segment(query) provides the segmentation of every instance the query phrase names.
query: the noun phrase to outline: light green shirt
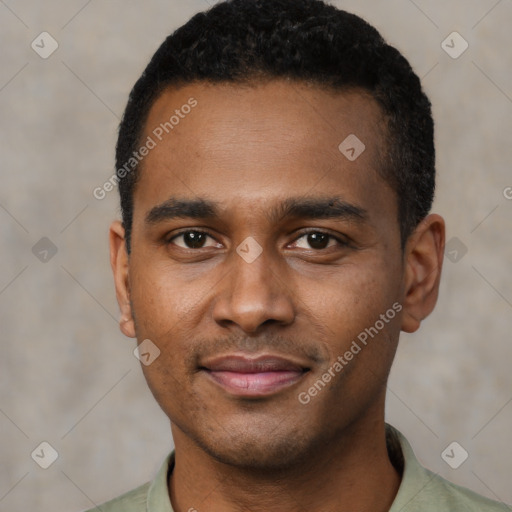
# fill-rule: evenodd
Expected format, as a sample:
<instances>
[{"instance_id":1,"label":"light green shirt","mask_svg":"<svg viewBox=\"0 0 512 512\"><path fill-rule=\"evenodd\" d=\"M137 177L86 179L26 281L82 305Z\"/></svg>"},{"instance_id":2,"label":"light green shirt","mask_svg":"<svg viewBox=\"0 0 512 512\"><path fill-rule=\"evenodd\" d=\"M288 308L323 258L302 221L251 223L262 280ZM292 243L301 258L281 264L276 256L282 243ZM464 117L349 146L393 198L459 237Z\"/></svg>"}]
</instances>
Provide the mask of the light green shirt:
<instances>
[{"instance_id":1,"label":"light green shirt","mask_svg":"<svg viewBox=\"0 0 512 512\"><path fill-rule=\"evenodd\" d=\"M402 480L397 494L389 512L454 512L458 511L471 512L498 512L512 511L507 505L486 498L468 489L451 483L420 465L408 441L399 431L387 424L387 440L390 457L394 465L403 468ZM173 512L168 492L167 478L174 465L174 451L165 460L153 481L145 484L99 507L90 510L87 512Z\"/></svg>"}]
</instances>

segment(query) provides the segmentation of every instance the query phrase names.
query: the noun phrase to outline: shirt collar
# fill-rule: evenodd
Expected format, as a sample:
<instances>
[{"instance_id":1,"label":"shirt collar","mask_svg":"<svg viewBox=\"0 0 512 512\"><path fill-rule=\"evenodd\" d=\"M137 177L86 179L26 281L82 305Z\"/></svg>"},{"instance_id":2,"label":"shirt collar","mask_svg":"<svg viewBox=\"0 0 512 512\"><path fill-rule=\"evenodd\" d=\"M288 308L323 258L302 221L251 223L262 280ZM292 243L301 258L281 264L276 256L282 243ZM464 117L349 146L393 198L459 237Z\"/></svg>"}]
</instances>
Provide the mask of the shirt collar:
<instances>
[{"instance_id":1,"label":"shirt collar","mask_svg":"<svg viewBox=\"0 0 512 512\"><path fill-rule=\"evenodd\" d=\"M430 471L422 466L417 459L410 444L402 433L390 425L386 424L386 433L388 445L388 450L390 450L390 440L396 440L396 445L402 454L403 466L402 479L398 490L389 512L397 512L405 510L429 485L438 475ZM391 461L396 455L396 447L394 451L393 448L389 453ZM431 509L436 510L435 507ZM429 506L428 510L431 510Z\"/></svg>"},{"instance_id":2,"label":"shirt collar","mask_svg":"<svg viewBox=\"0 0 512 512\"><path fill-rule=\"evenodd\" d=\"M156 476L149 486L147 497L147 512L173 512L168 491L168 475L172 472L174 465L174 458L175 454L174 449L166 458L160 468Z\"/></svg>"}]
</instances>

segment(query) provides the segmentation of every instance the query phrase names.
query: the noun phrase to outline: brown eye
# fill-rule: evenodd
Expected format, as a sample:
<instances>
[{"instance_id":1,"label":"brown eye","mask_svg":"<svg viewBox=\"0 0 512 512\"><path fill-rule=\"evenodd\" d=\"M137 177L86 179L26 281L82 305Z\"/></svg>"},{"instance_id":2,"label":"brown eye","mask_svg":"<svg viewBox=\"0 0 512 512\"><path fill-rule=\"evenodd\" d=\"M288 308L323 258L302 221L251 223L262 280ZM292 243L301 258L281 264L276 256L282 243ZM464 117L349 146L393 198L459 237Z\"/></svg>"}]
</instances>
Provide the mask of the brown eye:
<instances>
[{"instance_id":1,"label":"brown eye","mask_svg":"<svg viewBox=\"0 0 512 512\"><path fill-rule=\"evenodd\" d=\"M334 241L334 245L343 246L347 245L346 243L330 234L320 231L311 231L306 233L305 233L298 238L294 244L295 245L301 248L319 250L327 249L328 247L332 247L333 245L330 241ZM305 240L305 244L302 242L298 242L302 239Z\"/></svg>"},{"instance_id":2,"label":"brown eye","mask_svg":"<svg viewBox=\"0 0 512 512\"><path fill-rule=\"evenodd\" d=\"M168 243L173 243L179 247L187 249L199 249L205 247L205 243L208 238L213 239L208 233L202 231L191 230L185 231L171 238ZM182 239L182 243L180 244L174 241Z\"/></svg>"},{"instance_id":3,"label":"brown eye","mask_svg":"<svg viewBox=\"0 0 512 512\"><path fill-rule=\"evenodd\" d=\"M311 233L307 235L307 240L310 245L315 249L325 249L328 245L329 240L331 237L323 233Z\"/></svg>"}]
</instances>

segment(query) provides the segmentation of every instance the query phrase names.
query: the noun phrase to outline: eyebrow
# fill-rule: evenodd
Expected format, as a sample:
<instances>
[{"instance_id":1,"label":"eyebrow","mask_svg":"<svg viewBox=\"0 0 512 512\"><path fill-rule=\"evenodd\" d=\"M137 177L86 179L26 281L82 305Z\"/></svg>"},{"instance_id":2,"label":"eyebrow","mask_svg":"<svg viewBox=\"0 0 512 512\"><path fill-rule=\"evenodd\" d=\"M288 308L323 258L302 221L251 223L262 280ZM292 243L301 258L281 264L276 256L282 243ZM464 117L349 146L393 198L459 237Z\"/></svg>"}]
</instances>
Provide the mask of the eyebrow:
<instances>
[{"instance_id":1,"label":"eyebrow","mask_svg":"<svg viewBox=\"0 0 512 512\"><path fill-rule=\"evenodd\" d=\"M338 196L320 197L296 197L286 198L280 203L271 207L265 214L271 223L275 223L287 218L330 219L347 220L362 222L368 222L368 212L361 207L347 202ZM152 208L145 217L145 223L151 225L178 218L187 218L203 220L220 218L222 210L217 202L201 198L187 199L172 197Z\"/></svg>"}]
</instances>

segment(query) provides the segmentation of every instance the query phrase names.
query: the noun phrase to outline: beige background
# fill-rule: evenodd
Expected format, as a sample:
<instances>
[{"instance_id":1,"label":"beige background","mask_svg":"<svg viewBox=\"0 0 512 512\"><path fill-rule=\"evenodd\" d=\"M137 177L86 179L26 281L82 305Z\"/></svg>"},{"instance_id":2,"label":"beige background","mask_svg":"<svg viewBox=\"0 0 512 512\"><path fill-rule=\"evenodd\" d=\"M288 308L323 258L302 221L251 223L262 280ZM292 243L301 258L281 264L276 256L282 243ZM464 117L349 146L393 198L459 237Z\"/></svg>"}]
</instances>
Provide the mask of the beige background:
<instances>
[{"instance_id":1,"label":"beige background","mask_svg":"<svg viewBox=\"0 0 512 512\"><path fill-rule=\"evenodd\" d=\"M134 341L125 339L116 326L118 314L108 260L107 231L110 220L117 215L117 190L98 202L91 192L112 174L116 130L129 90L164 37L198 11L208 7L206 0L92 1L79 0L57 1L4 0L0 2L0 96L1 150L0 225L2 244L0 275L1 382L0 401L0 511L80 511L149 480L172 445L168 422L148 391L133 353ZM509 366L512 359L512 244L511 227L512 191L512 143L512 2L508 0L391 0L337 1L336 5L364 16L407 56L421 77L434 105L439 173L435 210L447 219L449 239L456 236L469 251L456 263L446 258L439 305L417 334L403 337L389 384L388 420L408 435L420 460L438 474L493 498L512 503L512 378ZM44 440L57 450L59 458L46 471L35 464L30 453ZM57 40L60 48L46 60L39 57L29 45L44 30ZM469 49L457 59L450 58L440 44L453 30L468 40ZM469 452L469 457L457 470L447 466L440 454L453 440ZM48 237L59 251L44 264L33 254L32 247L43 237Z\"/></svg>"}]
</instances>

